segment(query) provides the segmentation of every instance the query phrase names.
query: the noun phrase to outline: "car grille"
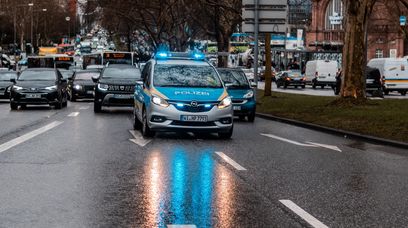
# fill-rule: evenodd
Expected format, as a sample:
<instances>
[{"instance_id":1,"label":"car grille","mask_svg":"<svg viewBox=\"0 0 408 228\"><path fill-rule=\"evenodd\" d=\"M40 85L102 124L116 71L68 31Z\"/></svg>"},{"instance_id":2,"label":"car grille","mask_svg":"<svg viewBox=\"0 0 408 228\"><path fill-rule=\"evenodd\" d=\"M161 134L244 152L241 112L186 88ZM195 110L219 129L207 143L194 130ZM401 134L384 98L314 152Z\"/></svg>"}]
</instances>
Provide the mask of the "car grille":
<instances>
[{"instance_id":1,"label":"car grille","mask_svg":"<svg viewBox=\"0 0 408 228\"><path fill-rule=\"evenodd\" d=\"M86 91L90 91L94 90L95 86L91 85L92 86L84 86L84 88Z\"/></svg>"},{"instance_id":2,"label":"car grille","mask_svg":"<svg viewBox=\"0 0 408 228\"><path fill-rule=\"evenodd\" d=\"M7 89L5 88L0 87L0 91L5 91Z\"/></svg>"},{"instance_id":3,"label":"car grille","mask_svg":"<svg viewBox=\"0 0 408 228\"><path fill-rule=\"evenodd\" d=\"M246 100L242 99L232 99L232 103L235 104L241 104L246 103Z\"/></svg>"},{"instance_id":4,"label":"car grille","mask_svg":"<svg viewBox=\"0 0 408 228\"><path fill-rule=\"evenodd\" d=\"M191 103L183 102L170 101L169 103L173 105L177 110L185 112L199 113L200 112L207 112L211 110L215 105L217 103L213 102L209 102L203 103L205 102L197 103L196 107L195 105L194 107Z\"/></svg>"},{"instance_id":5,"label":"car grille","mask_svg":"<svg viewBox=\"0 0 408 228\"><path fill-rule=\"evenodd\" d=\"M108 90L108 91L123 92L133 92L134 90L134 86L132 85L109 85Z\"/></svg>"},{"instance_id":6,"label":"car grille","mask_svg":"<svg viewBox=\"0 0 408 228\"><path fill-rule=\"evenodd\" d=\"M213 122L193 122L177 121L172 121L171 125L178 126L183 126L200 127L208 127L215 126L217 125Z\"/></svg>"}]
</instances>

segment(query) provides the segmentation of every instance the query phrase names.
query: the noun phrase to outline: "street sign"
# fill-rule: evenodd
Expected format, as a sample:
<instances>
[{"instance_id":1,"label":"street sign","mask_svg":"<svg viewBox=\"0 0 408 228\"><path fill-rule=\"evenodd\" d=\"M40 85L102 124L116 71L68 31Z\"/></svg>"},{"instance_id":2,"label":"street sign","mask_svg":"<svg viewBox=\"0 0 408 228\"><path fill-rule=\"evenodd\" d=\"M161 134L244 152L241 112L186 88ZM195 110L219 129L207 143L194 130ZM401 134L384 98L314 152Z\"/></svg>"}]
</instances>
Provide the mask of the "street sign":
<instances>
[{"instance_id":1,"label":"street sign","mask_svg":"<svg viewBox=\"0 0 408 228\"><path fill-rule=\"evenodd\" d=\"M400 16L400 26L405 26L406 24L407 19L406 16Z\"/></svg>"},{"instance_id":2,"label":"street sign","mask_svg":"<svg viewBox=\"0 0 408 228\"><path fill-rule=\"evenodd\" d=\"M259 33L285 33L287 26L287 11L288 7L287 4L287 0L259 0L258 13L259 11ZM243 32L251 33L255 33L255 19L256 5L254 4L254 0L243 0L243 18L244 22L242 28L243 26Z\"/></svg>"}]
</instances>

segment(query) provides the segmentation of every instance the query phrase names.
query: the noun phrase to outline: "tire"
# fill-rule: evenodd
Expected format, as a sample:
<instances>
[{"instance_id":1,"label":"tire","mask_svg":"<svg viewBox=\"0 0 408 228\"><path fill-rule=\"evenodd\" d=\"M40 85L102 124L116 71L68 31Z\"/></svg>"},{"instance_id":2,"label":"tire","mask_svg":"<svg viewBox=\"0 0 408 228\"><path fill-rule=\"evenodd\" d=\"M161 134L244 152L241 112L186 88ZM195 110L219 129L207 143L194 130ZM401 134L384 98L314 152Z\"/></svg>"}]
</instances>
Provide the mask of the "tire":
<instances>
[{"instance_id":1,"label":"tire","mask_svg":"<svg viewBox=\"0 0 408 228\"><path fill-rule=\"evenodd\" d=\"M408 91L402 91L399 93L403 96L406 96L407 92Z\"/></svg>"},{"instance_id":2,"label":"tire","mask_svg":"<svg viewBox=\"0 0 408 228\"><path fill-rule=\"evenodd\" d=\"M142 122L143 120L141 131L143 137L149 138L154 137L155 133L156 132L152 131L148 125L147 118L146 110L143 110L143 114L142 117L143 115Z\"/></svg>"},{"instance_id":3,"label":"tire","mask_svg":"<svg viewBox=\"0 0 408 228\"><path fill-rule=\"evenodd\" d=\"M75 95L71 95L70 98L71 103L72 102L76 102L76 98Z\"/></svg>"},{"instance_id":4,"label":"tire","mask_svg":"<svg viewBox=\"0 0 408 228\"><path fill-rule=\"evenodd\" d=\"M277 84L277 88L280 88L281 86L277 81L276 86Z\"/></svg>"},{"instance_id":5,"label":"tire","mask_svg":"<svg viewBox=\"0 0 408 228\"><path fill-rule=\"evenodd\" d=\"M134 110L133 119L134 117L133 126L134 130L141 130L143 124L140 121L137 117L135 112Z\"/></svg>"},{"instance_id":6,"label":"tire","mask_svg":"<svg viewBox=\"0 0 408 228\"><path fill-rule=\"evenodd\" d=\"M325 87L326 86L321 86L321 89L324 89Z\"/></svg>"},{"instance_id":7,"label":"tire","mask_svg":"<svg viewBox=\"0 0 408 228\"><path fill-rule=\"evenodd\" d=\"M387 95L389 95L389 91L388 90L384 90L384 94Z\"/></svg>"},{"instance_id":8,"label":"tire","mask_svg":"<svg viewBox=\"0 0 408 228\"><path fill-rule=\"evenodd\" d=\"M18 104L14 103L10 103L10 106L11 110L17 110L18 108Z\"/></svg>"},{"instance_id":9,"label":"tire","mask_svg":"<svg viewBox=\"0 0 408 228\"><path fill-rule=\"evenodd\" d=\"M283 89L287 89L287 84L285 83L283 87L285 88Z\"/></svg>"},{"instance_id":10,"label":"tire","mask_svg":"<svg viewBox=\"0 0 408 228\"><path fill-rule=\"evenodd\" d=\"M62 107L67 107L68 105L68 96L69 95L65 94L63 104L62 102Z\"/></svg>"},{"instance_id":11,"label":"tire","mask_svg":"<svg viewBox=\"0 0 408 228\"><path fill-rule=\"evenodd\" d=\"M63 103L62 99L58 101L59 102L55 104L55 109L62 109L63 105Z\"/></svg>"},{"instance_id":12,"label":"tire","mask_svg":"<svg viewBox=\"0 0 408 228\"><path fill-rule=\"evenodd\" d=\"M102 107L100 103L96 102L94 102L94 113L100 113L102 111Z\"/></svg>"},{"instance_id":13,"label":"tire","mask_svg":"<svg viewBox=\"0 0 408 228\"><path fill-rule=\"evenodd\" d=\"M231 129L227 132L219 132L218 134L221 139L230 139L232 137L233 133L233 127L231 127Z\"/></svg>"},{"instance_id":14,"label":"tire","mask_svg":"<svg viewBox=\"0 0 408 228\"><path fill-rule=\"evenodd\" d=\"M304 89L307 87L304 85L302 85L301 88Z\"/></svg>"},{"instance_id":15,"label":"tire","mask_svg":"<svg viewBox=\"0 0 408 228\"><path fill-rule=\"evenodd\" d=\"M248 122L252 122L251 123L255 121L255 115L256 117L255 112L256 111L252 112L252 113L248 115Z\"/></svg>"}]
</instances>

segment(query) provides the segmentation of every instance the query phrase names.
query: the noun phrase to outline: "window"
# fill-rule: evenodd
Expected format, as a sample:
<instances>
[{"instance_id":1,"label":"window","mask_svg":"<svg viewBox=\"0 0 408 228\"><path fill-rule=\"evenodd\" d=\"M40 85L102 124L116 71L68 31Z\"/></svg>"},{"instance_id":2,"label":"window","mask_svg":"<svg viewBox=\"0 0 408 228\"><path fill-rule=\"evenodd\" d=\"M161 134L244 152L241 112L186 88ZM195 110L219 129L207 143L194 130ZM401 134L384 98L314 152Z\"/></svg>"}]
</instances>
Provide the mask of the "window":
<instances>
[{"instance_id":1,"label":"window","mask_svg":"<svg viewBox=\"0 0 408 228\"><path fill-rule=\"evenodd\" d=\"M344 8L342 0L331 0L326 10L325 21L325 29L328 30L343 30L343 22Z\"/></svg>"},{"instance_id":2,"label":"window","mask_svg":"<svg viewBox=\"0 0 408 228\"><path fill-rule=\"evenodd\" d=\"M376 49L375 56L375 58L382 58L385 56L383 54L383 50L381 49Z\"/></svg>"}]
</instances>

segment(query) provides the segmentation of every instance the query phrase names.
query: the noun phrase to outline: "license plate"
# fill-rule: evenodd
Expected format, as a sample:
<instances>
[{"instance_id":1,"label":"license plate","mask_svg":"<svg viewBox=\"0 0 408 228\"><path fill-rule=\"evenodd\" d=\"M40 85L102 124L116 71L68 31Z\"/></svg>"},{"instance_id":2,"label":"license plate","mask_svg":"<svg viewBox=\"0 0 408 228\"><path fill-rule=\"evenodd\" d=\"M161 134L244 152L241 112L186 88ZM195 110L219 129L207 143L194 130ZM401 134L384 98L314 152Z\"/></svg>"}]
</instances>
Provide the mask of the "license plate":
<instances>
[{"instance_id":1,"label":"license plate","mask_svg":"<svg viewBox=\"0 0 408 228\"><path fill-rule=\"evenodd\" d=\"M117 94L113 97L120 99L132 99L133 97L133 95L125 95L121 94Z\"/></svg>"},{"instance_id":2,"label":"license plate","mask_svg":"<svg viewBox=\"0 0 408 228\"><path fill-rule=\"evenodd\" d=\"M327 76L321 76L318 78L323 79L327 78L325 77Z\"/></svg>"},{"instance_id":3,"label":"license plate","mask_svg":"<svg viewBox=\"0 0 408 228\"><path fill-rule=\"evenodd\" d=\"M208 117L206 116L196 116L190 115L186 116L184 115L182 116L181 117L181 121L192 122L206 122L208 121Z\"/></svg>"},{"instance_id":4,"label":"license plate","mask_svg":"<svg viewBox=\"0 0 408 228\"><path fill-rule=\"evenodd\" d=\"M241 110L241 106L233 106L233 110L236 111L240 111Z\"/></svg>"},{"instance_id":5,"label":"license plate","mask_svg":"<svg viewBox=\"0 0 408 228\"><path fill-rule=\"evenodd\" d=\"M41 98L41 94L28 94L27 93L26 98L28 98L34 99Z\"/></svg>"}]
</instances>

